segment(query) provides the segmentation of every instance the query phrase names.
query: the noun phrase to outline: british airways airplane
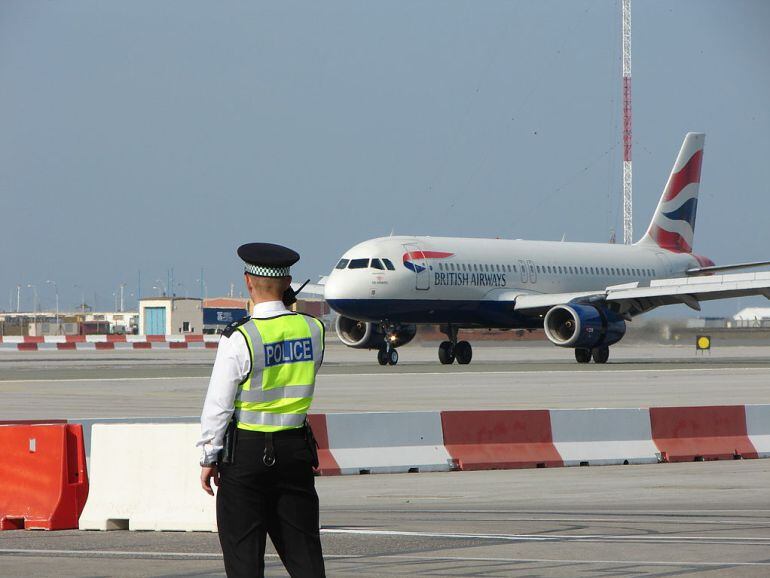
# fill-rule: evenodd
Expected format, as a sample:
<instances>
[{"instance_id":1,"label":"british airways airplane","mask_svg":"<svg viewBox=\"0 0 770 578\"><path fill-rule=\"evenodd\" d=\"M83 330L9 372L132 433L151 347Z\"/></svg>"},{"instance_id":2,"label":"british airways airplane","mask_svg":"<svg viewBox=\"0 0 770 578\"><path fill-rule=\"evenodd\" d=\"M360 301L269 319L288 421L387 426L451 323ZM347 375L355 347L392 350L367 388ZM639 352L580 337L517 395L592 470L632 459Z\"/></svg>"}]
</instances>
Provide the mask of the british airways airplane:
<instances>
[{"instance_id":1,"label":"british airways airplane","mask_svg":"<svg viewBox=\"0 0 770 578\"><path fill-rule=\"evenodd\" d=\"M548 339L557 346L572 348L578 363L607 363L610 346L621 340L632 317L664 305L682 303L698 311L700 301L752 295L770 296L770 272L739 274L715 274L731 270L767 265L770 261L717 266L709 259L692 252L704 140L703 133L687 133L652 220L643 238L633 245L495 239L394 236L366 240L345 252L325 284L325 299L339 315L335 329L345 346L378 350L378 363L394 365L399 361L396 348L414 339L417 324L438 324L448 338L439 345L438 356L441 364L470 364L473 349L468 341L458 341L459 328L543 328Z\"/></svg>"}]
</instances>

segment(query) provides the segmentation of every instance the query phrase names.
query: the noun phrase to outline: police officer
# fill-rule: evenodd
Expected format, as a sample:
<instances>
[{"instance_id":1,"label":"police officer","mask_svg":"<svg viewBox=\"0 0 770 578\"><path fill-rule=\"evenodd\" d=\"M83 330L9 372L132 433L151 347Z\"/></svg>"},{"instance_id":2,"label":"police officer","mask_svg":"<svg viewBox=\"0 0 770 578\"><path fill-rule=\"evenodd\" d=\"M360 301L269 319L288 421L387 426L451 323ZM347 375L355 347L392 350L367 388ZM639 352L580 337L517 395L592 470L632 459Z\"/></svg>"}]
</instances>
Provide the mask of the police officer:
<instances>
[{"instance_id":1,"label":"police officer","mask_svg":"<svg viewBox=\"0 0 770 578\"><path fill-rule=\"evenodd\" d=\"M289 311L283 302L292 297L290 267L299 260L299 254L285 247L266 243L249 243L238 248L238 255L245 263L245 282L254 305L252 315L228 326L221 337L201 418L202 436L197 445L203 448L201 483L204 490L213 496L211 481L217 486L217 523L227 577L264 576L264 551L267 533L291 577L325 577L319 529L319 502L314 486L313 466L317 464L314 439L306 426L306 416L313 399L315 377L322 361L324 350L324 327L320 321L310 316Z\"/></svg>"}]
</instances>

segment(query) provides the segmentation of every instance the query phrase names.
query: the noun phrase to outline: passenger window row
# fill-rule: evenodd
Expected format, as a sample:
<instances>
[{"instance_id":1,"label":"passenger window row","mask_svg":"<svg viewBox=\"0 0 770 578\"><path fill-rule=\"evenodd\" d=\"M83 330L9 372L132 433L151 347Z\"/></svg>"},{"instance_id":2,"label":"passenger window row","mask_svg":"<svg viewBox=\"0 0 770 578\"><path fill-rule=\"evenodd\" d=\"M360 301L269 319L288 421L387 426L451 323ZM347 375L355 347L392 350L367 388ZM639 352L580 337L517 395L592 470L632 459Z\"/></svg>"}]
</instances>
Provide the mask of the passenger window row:
<instances>
[{"instance_id":1,"label":"passenger window row","mask_svg":"<svg viewBox=\"0 0 770 578\"><path fill-rule=\"evenodd\" d=\"M341 259L335 267L337 269L364 269L371 268L381 270L387 269L394 272L395 268L392 262L386 258L375 258L369 259L363 258L361 259L354 259L350 260L346 259Z\"/></svg>"},{"instance_id":2,"label":"passenger window row","mask_svg":"<svg viewBox=\"0 0 770 578\"><path fill-rule=\"evenodd\" d=\"M643 277L655 277L655 270L649 268L607 267L536 265L536 271L541 274L570 275L610 275L642 278ZM517 272L517 265L485 264L467 264L439 263L437 268L441 271L496 272Z\"/></svg>"},{"instance_id":3,"label":"passenger window row","mask_svg":"<svg viewBox=\"0 0 770 578\"><path fill-rule=\"evenodd\" d=\"M517 272L517 268L516 265L484 264L467 264L443 263L439 263L438 267L440 271L474 272L499 272L503 273L508 272Z\"/></svg>"},{"instance_id":4,"label":"passenger window row","mask_svg":"<svg viewBox=\"0 0 770 578\"><path fill-rule=\"evenodd\" d=\"M655 277L655 269L645 268L613 267L566 266L556 266L536 265L537 272L543 274L581 274L604 275L622 276L639 278L644 277Z\"/></svg>"}]
</instances>

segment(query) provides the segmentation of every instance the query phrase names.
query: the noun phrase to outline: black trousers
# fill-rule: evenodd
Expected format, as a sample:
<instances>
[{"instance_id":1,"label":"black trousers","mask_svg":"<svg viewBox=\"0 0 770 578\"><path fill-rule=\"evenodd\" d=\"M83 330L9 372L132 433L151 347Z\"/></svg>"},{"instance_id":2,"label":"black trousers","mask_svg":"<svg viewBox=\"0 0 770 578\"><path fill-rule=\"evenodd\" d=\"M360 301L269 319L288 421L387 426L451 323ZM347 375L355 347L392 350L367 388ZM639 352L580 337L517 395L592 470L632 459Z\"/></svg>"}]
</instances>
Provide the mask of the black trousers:
<instances>
[{"instance_id":1,"label":"black trousers","mask_svg":"<svg viewBox=\"0 0 770 578\"><path fill-rule=\"evenodd\" d=\"M265 436L259 432L239 430L233 463L220 465L220 484L217 494L217 523L227 577L264 577L264 553L268 534L291 578L320 578L325 576L319 529L319 501L314 485L311 453L304 434L304 428L273 433L275 464L269 468L264 462Z\"/></svg>"}]
</instances>

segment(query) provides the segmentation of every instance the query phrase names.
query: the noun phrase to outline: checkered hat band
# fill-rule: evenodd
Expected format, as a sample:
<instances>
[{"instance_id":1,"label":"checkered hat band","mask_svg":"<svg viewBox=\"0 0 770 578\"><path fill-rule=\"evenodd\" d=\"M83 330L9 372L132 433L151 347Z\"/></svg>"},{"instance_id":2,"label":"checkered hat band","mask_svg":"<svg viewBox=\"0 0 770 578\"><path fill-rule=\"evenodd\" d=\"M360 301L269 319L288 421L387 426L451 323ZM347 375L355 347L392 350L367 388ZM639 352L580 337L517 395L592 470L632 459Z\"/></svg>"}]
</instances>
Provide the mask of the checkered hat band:
<instances>
[{"instance_id":1,"label":"checkered hat band","mask_svg":"<svg viewBox=\"0 0 770 578\"><path fill-rule=\"evenodd\" d=\"M274 268L276 267L266 267L246 263L245 266L245 272L255 276L270 277L280 277L289 276L290 272L290 266Z\"/></svg>"}]
</instances>

